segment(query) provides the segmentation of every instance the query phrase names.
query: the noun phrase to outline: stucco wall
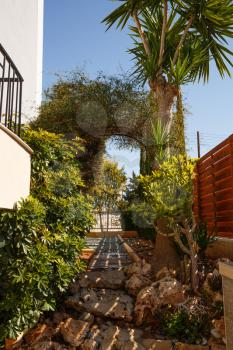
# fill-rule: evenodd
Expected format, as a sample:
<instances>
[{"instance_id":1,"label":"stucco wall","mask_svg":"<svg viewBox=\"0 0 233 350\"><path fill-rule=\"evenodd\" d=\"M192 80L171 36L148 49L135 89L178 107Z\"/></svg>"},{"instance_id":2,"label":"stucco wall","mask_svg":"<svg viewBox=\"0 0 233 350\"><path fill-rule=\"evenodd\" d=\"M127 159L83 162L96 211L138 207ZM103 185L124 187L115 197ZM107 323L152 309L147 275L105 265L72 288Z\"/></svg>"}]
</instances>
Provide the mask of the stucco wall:
<instances>
[{"instance_id":1,"label":"stucco wall","mask_svg":"<svg viewBox=\"0 0 233 350\"><path fill-rule=\"evenodd\" d=\"M43 43L43 0L0 0L0 41L12 59L22 75L24 79L23 90L23 104L22 109L23 117L23 121L34 116L37 106L41 104L42 88L42 65Z\"/></svg>"},{"instance_id":2,"label":"stucco wall","mask_svg":"<svg viewBox=\"0 0 233 350\"><path fill-rule=\"evenodd\" d=\"M31 160L31 154L32 152L29 147L25 144L13 134L5 129L0 124L0 150L5 150L0 152L0 208L12 209L15 203L19 201L21 198L25 198L29 195L30 191Z\"/></svg>"}]
</instances>

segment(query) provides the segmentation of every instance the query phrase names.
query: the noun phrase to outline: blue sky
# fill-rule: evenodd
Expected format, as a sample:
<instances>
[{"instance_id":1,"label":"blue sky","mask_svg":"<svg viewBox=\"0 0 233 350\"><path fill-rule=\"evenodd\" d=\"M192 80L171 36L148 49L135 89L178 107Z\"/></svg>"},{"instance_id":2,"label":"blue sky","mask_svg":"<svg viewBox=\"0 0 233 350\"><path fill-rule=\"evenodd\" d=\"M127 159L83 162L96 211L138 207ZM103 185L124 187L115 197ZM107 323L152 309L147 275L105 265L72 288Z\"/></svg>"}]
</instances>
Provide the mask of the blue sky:
<instances>
[{"instance_id":1,"label":"blue sky","mask_svg":"<svg viewBox=\"0 0 233 350\"><path fill-rule=\"evenodd\" d=\"M93 78L100 71L111 75L130 70L133 64L127 50L131 45L131 41L126 31L112 30L105 32L105 27L100 21L113 9L116 4L110 0L45 0L44 47L44 67L43 84L44 88L50 86L56 79L55 73L62 74L76 68L83 68ZM186 118L186 132L190 155L196 156L196 131L200 130L202 144L201 149L202 155L233 132L233 80L226 78L222 80L218 75L214 66L211 72L211 78L208 84L199 84L184 86L183 91L186 106L190 112ZM120 164L125 166L127 173L131 173L132 169L138 170L138 152L119 151L108 145L108 151Z\"/></svg>"}]
</instances>

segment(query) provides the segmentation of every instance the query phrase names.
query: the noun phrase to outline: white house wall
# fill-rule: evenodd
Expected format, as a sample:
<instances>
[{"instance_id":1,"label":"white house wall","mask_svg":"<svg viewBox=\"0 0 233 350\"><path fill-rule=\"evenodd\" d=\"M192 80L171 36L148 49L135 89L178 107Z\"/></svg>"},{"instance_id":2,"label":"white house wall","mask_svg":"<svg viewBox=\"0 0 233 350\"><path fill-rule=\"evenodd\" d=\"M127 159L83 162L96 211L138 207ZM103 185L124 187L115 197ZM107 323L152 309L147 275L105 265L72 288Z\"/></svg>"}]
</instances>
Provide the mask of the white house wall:
<instances>
[{"instance_id":1,"label":"white house wall","mask_svg":"<svg viewBox=\"0 0 233 350\"><path fill-rule=\"evenodd\" d=\"M0 42L8 53L19 70L24 79L23 88L23 96L22 105L23 121L33 118L39 105L40 105L42 96L42 67L43 45L43 0L0 0Z\"/></svg>"},{"instance_id":2,"label":"white house wall","mask_svg":"<svg viewBox=\"0 0 233 350\"><path fill-rule=\"evenodd\" d=\"M31 158L32 150L21 140L18 137L2 126L0 125L0 195L0 208L13 209L14 206L20 199L25 198L30 194L30 186L31 164Z\"/></svg>"}]
</instances>

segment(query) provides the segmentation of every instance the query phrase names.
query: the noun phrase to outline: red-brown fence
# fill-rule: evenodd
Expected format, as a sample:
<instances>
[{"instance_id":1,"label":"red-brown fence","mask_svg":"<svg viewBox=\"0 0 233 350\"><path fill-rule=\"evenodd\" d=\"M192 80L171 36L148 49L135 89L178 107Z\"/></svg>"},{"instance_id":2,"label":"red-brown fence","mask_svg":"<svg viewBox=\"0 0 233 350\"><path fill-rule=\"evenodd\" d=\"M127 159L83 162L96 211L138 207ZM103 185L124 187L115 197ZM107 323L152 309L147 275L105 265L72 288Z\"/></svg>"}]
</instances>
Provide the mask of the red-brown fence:
<instances>
[{"instance_id":1,"label":"red-brown fence","mask_svg":"<svg viewBox=\"0 0 233 350\"><path fill-rule=\"evenodd\" d=\"M233 238L233 135L232 135L214 148L200 159L197 164L197 175L194 184L194 214L197 222L206 222L208 226L208 230L210 234L215 233L217 236Z\"/></svg>"}]
</instances>

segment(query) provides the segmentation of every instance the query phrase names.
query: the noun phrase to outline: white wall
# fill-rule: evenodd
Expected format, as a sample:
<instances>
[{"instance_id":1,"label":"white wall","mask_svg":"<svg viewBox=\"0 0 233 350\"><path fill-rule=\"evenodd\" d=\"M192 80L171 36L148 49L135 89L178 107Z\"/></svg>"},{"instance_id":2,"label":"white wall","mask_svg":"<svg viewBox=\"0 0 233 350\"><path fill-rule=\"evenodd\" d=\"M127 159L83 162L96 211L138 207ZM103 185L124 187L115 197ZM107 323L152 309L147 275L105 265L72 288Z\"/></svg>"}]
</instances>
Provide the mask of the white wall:
<instances>
[{"instance_id":1,"label":"white wall","mask_svg":"<svg viewBox=\"0 0 233 350\"><path fill-rule=\"evenodd\" d=\"M20 199L25 198L30 194L30 186L31 164L31 158L32 150L20 139L6 128L0 125L0 150L5 150L0 152L0 208L13 209L14 206Z\"/></svg>"},{"instance_id":2,"label":"white wall","mask_svg":"<svg viewBox=\"0 0 233 350\"><path fill-rule=\"evenodd\" d=\"M24 123L29 118L31 119L35 114L37 105L40 105L42 96L42 67L43 45L43 0L0 0L0 41L3 46L11 57L24 79L23 88L23 103L22 107L23 119Z\"/></svg>"}]
</instances>

